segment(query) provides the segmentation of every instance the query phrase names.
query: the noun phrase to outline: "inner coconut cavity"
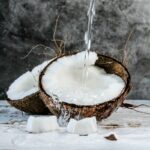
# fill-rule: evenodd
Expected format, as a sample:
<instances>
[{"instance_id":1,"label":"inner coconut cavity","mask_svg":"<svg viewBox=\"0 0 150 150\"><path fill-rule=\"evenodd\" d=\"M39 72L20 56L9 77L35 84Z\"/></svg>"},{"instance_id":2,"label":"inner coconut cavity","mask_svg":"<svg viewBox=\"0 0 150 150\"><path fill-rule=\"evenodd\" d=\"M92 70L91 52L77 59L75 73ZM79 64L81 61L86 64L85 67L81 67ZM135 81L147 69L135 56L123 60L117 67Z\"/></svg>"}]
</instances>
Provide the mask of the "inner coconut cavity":
<instances>
[{"instance_id":1,"label":"inner coconut cavity","mask_svg":"<svg viewBox=\"0 0 150 150\"><path fill-rule=\"evenodd\" d=\"M37 83L34 78L34 77L31 72L29 72L29 71L25 73L13 82L9 88L9 91L8 89L7 94L8 98L10 98L12 100L16 100L21 99L38 91L38 88Z\"/></svg>"},{"instance_id":2,"label":"inner coconut cavity","mask_svg":"<svg viewBox=\"0 0 150 150\"><path fill-rule=\"evenodd\" d=\"M98 58L97 54L94 52L89 52L88 57L89 58L85 59L86 53L85 51L69 56L65 56L58 59L51 64L49 66L46 70L44 75L42 78L42 85L47 94L53 97L55 94L58 98L60 102L61 101L72 104L81 105L93 105L102 103L111 100L116 97L120 95L123 90L125 86L125 84L123 80L118 76L114 74L109 74L102 68L95 66L95 63ZM86 69L86 74L85 72Z\"/></svg>"},{"instance_id":3,"label":"inner coconut cavity","mask_svg":"<svg viewBox=\"0 0 150 150\"><path fill-rule=\"evenodd\" d=\"M21 100L26 97L31 95L39 91L38 83L39 77L40 74L43 69L50 61L46 61L41 64L35 67L34 67L32 71L29 71L25 73L15 80L10 86L7 92L7 95L9 99L14 100Z\"/></svg>"}]
</instances>

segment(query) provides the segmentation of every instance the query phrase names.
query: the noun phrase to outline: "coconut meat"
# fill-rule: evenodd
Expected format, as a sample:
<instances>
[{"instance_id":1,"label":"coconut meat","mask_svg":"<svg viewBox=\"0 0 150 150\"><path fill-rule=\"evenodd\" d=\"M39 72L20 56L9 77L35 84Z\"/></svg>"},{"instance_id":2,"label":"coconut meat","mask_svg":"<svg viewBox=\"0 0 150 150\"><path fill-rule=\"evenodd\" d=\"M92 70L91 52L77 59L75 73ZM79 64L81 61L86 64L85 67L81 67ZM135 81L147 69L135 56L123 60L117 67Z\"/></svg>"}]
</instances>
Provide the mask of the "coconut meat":
<instances>
[{"instance_id":1,"label":"coconut meat","mask_svg":"<svg viewBox=\"0 0 150 150\"><path fill-rule=\"evenodd\" d=\"M39 92L38 84L39 76L41 72L47 64L51 61L53 60L48 60L50 61L45 61L41 64L36 66L36 67L33 68L31 72L29 71L28 71L15 80L10 86L7 92L7 95L9 99L14 100L19 100L25 97L37 92L38 90Z\"/></svg>"},{"instance_id":2,"label":"coconut meat","mask_svg":"<svg viewBox=\"0 0 150 150\"><path fill-rule=\"evenodd\" d=\"M85 118L80 120L70 119L70 120L67 126L67 130L68 132L77 134L81 135L85 135L93 133L97 131L97 122L95 117L90 117L92 118Z\"/></svg>"},{"instance_id":3,"label":"coconut meat","mask_svg":"<svg viewBox=\"0 0 150 150\"><path fill-rule=\"evenodd\" d=\"M56 116L30 116L28 119L26 129L28 132L37 133L46 132L55 130L59 128L59 125L58 125Z\"/></svg>"},{"instance_id":4,"label":"coconut meat","mask_svg":"<svg viewBox=\"0 0 150 150\"><path fill-rule=\"evenodd\" d=\"M15 80L10 86L7 92L7 95L9 99L14 100L18 100L30 95L38 91L38 86L36 80L34 78L33 74L29 71L25 73Z\"/></svg>"},{"instance_id":5,"label":"coconut meat","mask_svg":"<svg viewBox=\"0 0 150 150\"><path fill-rule=\"evenodd\" d=\"M106 73L104 69L97 67L94 65L96 61L98 58L96 53L94 52L89 52L88 59L87 58L85 62L85 57L86 53L87 52L83 51L74 55L62 57L58 59L51 64L50 65L45 72L44 76L42 78L42 85L47 94L51 96L55 95L58 97L59 101L61 101L72 104L83 105L90 105L99 104L110 100L116 97L121 93L125 86L125 84L123 80L118 76L114 74L110 74ZM85 68L86 68L86 74L88 74L89 75L85 75ZM84 66L86 62L86 67L84 67Z\"/></svg>"}]
</instances>

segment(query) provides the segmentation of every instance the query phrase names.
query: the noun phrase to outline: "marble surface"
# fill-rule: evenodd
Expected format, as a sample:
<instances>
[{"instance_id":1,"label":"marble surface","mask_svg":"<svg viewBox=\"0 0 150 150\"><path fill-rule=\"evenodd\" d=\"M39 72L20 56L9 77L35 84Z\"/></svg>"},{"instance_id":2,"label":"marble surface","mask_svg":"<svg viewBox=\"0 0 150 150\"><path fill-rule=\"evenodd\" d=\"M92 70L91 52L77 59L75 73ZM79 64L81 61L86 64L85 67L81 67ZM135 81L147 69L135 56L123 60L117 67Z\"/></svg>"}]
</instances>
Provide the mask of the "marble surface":
<instances>
[{"instance_id":1,"label":"marble surface","mask_svg":"<svg viewBox=\"0 0 150 150\"><path fill-rule=\"evenodd\" d=\"M80 51L85 50L84 39L84 34L87 29L87 16L86 16L89 3L89 0L48 0L7 0L1 0L0 3L0 72L0 96L3 97L2 91L6 90L12 81L20 75L34 66L49 58L53 57L55 48L53 40L53 35L57 16L59 16L58 26L55 38L64 40L65 42L66 51ZM129 98L150 99L150 66L149 68L150 60L150 8L150 0L96 0L96 15L94 19L93 28L92 50L98 51L100 53L115 57L116 58L121 61L123 56L123 50L128 37L131 32L133 33L126 47L128 50L128 58L127 56L128 65L132 78L133 88ZM27 59L20 59L24 56L31 50L31 48L38 44L43 44L50 47L50 49L45 49L42 47L36 48Z\"/></svg>"},{"instance_id":2,"label":"marble surface","mask_svg":"<svg viewBox=\"0 0 150 150\"><path fill-rule=\"evenodd\" d=\"M6 101L0 101L0 150L7 150L38 149L67 150L65 149L74 150L84 150L82 149L91 150L128 150L150 150L150 115L136 112L135 111L123 108L120 108L107 119L103 120L104 121L98 123L98 130L96 133L90 134L87 136L80 136L76 134L71 134L66 131L66 128L61 128L55 131L44 133L33 134L26 131L26 121L29 115L27 114L23 114L6 103ZM125 101L134 104L145 104L150 105L150 101L146 100L137 100L133 101ZM117 139L116 141L111 141L103 138L113 133ZM143 106L136 109L142 111L150 113L150 107Z\"/></svg>"}]
</instances>

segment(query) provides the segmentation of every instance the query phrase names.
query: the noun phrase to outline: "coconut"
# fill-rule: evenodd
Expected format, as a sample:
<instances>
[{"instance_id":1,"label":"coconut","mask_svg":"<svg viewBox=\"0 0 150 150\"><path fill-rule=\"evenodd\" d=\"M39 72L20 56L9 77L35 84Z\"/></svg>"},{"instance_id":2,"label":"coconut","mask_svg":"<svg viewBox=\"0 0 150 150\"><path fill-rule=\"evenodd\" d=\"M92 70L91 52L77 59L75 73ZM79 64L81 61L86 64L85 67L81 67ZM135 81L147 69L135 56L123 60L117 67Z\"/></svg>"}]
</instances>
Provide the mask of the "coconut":
<instances>
[{"instance_id":1,"label":"coconut","mask_svg":"<svg viewBox=\"0 0 150 150\"><path fill-rule=\"evenodd\" d=\"M80 120L70 119L70 120L67 126L67 130L69 133L73 133L81 135L87 135L93 133L95 133L97 130L97 125L96 118L94 117L90 118L85 118Z\"/></svg>"},{"instance_id":2,"label":"coconut","mask_svg":"<svg viewBox=\"0 0 150 150\"><path fill-rule=\"evenodd\" d=\"M10 86L7 92L7 100L11 105L20 110L28 113L37 114L48 114L49 112L48 108L45 105L41 99L39 95L39 90L38 83L39 75L44 67L51 61L46 61L41 64L35 67L32 71L28 71L15 80Z\"/></svg>"},{"instance_id":3,"label":"coconut","mask_svg":"<svg viewBox=\"0 0 150 150\"><path fill-rule=\"evenodd\" d=\"M86 53L81 51L80 53L70 54L58 57L49 63L43 70L40 75L39 81L40 91L40 95L43 101L52 113L59 117L64 112L68 114L69 118L76 118L80 119L88 117L96 116L97 120L101 120L110 116L112 112L120 106L121 106L127 95L130 89L130 75L126 67L120 62L113 58L93 52L89 52L88 59L84 60ZM87 70L85 74L88 72L88 79L86 74L83 76L84 69ZM83 78L87 78L85 82ZM85 88L86 86L88 90ZM83 85L85 84L85 87Z\"/></svg>"},{"instance_id":4,"label":"coconut","mask_svg":"<svg viewBox=\"0 0 150 150\"><path fill-rule=\"evenodd\" d=\"M56 116L31 116L28 118L26 130L29 132L34 133L39 133L44 132L53 131L57 129L59 129L59 125L58 125Z\"/></svg>"}]
</instances>

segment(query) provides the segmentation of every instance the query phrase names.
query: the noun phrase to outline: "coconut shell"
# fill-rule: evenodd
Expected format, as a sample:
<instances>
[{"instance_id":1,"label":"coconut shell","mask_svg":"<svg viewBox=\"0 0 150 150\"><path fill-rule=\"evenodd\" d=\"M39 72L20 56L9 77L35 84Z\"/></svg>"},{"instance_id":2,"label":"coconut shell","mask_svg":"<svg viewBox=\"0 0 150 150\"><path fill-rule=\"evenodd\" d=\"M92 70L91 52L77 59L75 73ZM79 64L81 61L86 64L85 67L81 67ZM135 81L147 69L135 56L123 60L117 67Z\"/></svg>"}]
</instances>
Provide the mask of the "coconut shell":
<instances>
[{"instance_id":1,"label":"coconut shell","mask_svg":"<svg viewBox=\"0 0 150 150\"><path fill-rule=\"evenodd\" d=\"M45 105L41 99L39 95L39 92L37 92L33 94L25 97L25 98L17 100L12 100L8 98L7 99L8 103L14 107L18 109L27 113L36 114L48 114L50 113L48 109Z\"/></svg>"},{"instance_id":2,"label":"coconut shell","mask_svg":"<svg viewBox=\"0 0 150 150\"><path fill-rule=\"evenodd\" d=\"M45 73L48 67L55 61L61 57L59 57L57 58L48 64L41 73L39 79L40 95L43 101L49 109L53 114L59 117L62 111L64 112L65 111L68 115L69 113L70 118L79 118L92 117L94 116L98 119L96 120L101 120L106 118L110 116L114 110L115 110L120 106L121 106L125 99L127 95L130 90L130 75L126 67L120 62L113 58L103 55L98 54L98 59L95 64L95 65L99 67L104 68L107 73L115 74L119 76L123 79L125 83L125 87L118 97L106 102L94 105L83 106L81 105L71 104L57 100L52 99L52 97L46 93L44 89L41 80L42 82L42 77ZM60 56L63 57L65 56Z\"/></svg>"}]
</instances>

